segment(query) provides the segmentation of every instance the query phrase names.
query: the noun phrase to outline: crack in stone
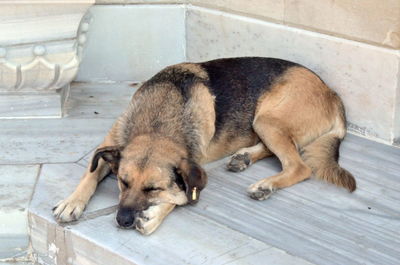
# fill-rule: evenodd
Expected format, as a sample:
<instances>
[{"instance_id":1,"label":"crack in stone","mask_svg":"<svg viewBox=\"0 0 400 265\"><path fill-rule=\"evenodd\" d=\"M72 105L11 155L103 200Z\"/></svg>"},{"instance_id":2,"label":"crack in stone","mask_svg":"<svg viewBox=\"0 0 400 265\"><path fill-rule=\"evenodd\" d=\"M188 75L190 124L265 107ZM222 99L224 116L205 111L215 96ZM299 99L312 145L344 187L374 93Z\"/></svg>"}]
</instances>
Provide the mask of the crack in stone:
<instances>
[{"instance_id":1,"label":"crack in stone","mask_svg":"<svg viewBox=\"0 0 400 265\"><path fill-rule=\"evenodd\" d=\"M71 225L76 225L82 222L94 219L98 217L109 215L113 213L117 210L118 206L119 205L114 205L112 206L98 210L84 214L79 218L79 220L67 223L59 223L60 226L66 228Z\"/></svg>"}]
</instances>

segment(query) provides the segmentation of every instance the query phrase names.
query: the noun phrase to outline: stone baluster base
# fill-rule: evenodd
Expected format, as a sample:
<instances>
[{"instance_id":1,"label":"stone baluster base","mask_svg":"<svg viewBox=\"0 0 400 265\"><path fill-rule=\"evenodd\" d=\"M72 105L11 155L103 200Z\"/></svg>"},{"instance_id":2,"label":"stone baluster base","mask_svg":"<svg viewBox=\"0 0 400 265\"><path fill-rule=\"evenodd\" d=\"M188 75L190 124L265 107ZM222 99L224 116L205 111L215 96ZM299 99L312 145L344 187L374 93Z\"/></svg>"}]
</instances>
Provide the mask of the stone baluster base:
<instances>
[{"instance_id":1,"label":"stone baluster base","mask_svg":"<svg viewBox=\"0 0 400 265\"><path fill-rule=\"evenodd\" d=\"M0 119L59 117L63 117L63 105L69 93L69 85L78 72L82 50L86 39L86 34L89 28L90 15L84 16L94 0L55 0L50 3L43 1L28 2L24 1L6 1L0 4Z\"/></svg>"}]
</instances>

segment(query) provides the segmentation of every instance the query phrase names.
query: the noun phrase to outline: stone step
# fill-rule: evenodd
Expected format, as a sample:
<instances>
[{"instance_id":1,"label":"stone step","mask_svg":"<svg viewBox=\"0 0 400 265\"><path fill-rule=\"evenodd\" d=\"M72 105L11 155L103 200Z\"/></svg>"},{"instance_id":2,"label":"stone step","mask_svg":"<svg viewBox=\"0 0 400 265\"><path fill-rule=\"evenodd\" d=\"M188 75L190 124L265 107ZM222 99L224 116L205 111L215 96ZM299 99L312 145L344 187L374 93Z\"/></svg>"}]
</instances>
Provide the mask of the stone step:
<instances>
[{"instance_id":1,"label":"stone step","mask_svg":"<svg viewBox=\"0 0 400 265\"><path fill-rule=\"evenodd\" d=\"M100 185L83 216L78 222L60 226L55 221L51 213L52 206L73 191L85 169L88 157L84 157L76 163L52 164L43 165L29 211L29 223L32 247L38 262L46 264L183 264L347 264L395 264L400 258L399 222L400 216L397 212L400 188L399 175L392 172L400 167L400 161L392 158L400 156L400 149L369 141L350 134L343 143L340 163L355 174L359 188L352 194L320 181L310 180L279 191L266 201L260 202L249 199L245 192L247 186L263 177L280 172L280 163L275 157L260 161L242 173L229 173L225 168L226 159L205 166L210 180L197 206L186 206L175 209L155 233L149 236L144 236L133 230L118 229L115 220L115 212L118 201L118 191L115 177L106 178Z\"/></svg>"},{"instance_id":2,"label":"stone step","mask_svg":"<svg viewBox=\"0 0 400 265\"><path fill-rule=\"evenodd\" d=\"M25 228L19 220L29 224L30 243L26 229L22 234L25 240L15 245L24 251L12 254L25 255L29 242L37 262L44 264L249 264L397 264L400 259L400 216L397 211L400 198L400 149L378 143L349 134L341 147L341 165L354 174L359 188L352 194L322 182L310 180L279 191L266 201L259 202L249 199L245 191L247 186L262 178L275 174L280 171L280 163L273 157L258 162L242 173L228 173L225 168L226 159L205 166L209 177L209 182L197 206L186 206L174 210L156 232L150 236L143 236L133 230L120 230L114 221L118 195L116 180L112 176L103 180L80 221L61 226L55 222L50 209L73 191L84 171L93 150L128 102L133 89L126 84L75 84L68 105L70 115L62 120L1 120L0 143L6 155L0 157L0 182L8 188L1 189L0 212L0 225L7 224L1 232L0 250L13 241L5 237L5 233L21 231ZM12 256L8 249L0 259L0 264L9 261L4 259ZM28 204L36 181L36 187L28 210ZM29 133L20 129L30 127ZM19 215L14 218L9 211Z\"/></svg>"},{"instance_id":3,"label":"stone step","mask_svg":"<svg viewBox=\"0 0 400 265\"><path fill-rule=\"evenodd\" d=\"M99 265L120 264L223 264L231 263L240 264L256 264L261 261L270 264L311 264L301 258L295 257L279 249L220 224L192 211L189 207L182 207L175 210L165 221L157 231L150 236L144 236L133 230L126 230L118 228L115 221L115 213L118 195L118 191L115 178L108 178L99 185L98 191L90 203L83 217L77 222L62 226L58 225L51 214L51 209L54 203L68 195L79 180L80 174L84 172L84 167L76 164L54 164L43 166L39 180L30 206L29 215L31 242L37 261L46 264L95 264Z\"/></svg>"},{"instance_id":4,"label":"stone step","mask_svg":"<svg viewBox=\"0 0 400 265\"><path fill-rule=\"evenodd\" d=\"M38 165L1 165L0 168L0 248L0 262L2 259L17 258L26 255L29 243L29 238L27 229L28 225L27 215L29 202L32 195L37 176L40 168Z\"/></svg>"}]
</instances>

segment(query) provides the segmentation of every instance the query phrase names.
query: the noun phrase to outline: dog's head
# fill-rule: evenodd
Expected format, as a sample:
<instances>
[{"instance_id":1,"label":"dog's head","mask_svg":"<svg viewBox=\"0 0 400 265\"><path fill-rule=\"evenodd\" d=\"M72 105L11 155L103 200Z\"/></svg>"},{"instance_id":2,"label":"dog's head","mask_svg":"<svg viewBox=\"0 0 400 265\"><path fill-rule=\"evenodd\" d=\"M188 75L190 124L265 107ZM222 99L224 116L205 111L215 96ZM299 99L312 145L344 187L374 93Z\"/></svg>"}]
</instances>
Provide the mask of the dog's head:
<instances>
[{"instance_id":1,"label":"dog's head","mask_svg":"<svg viewBox=\"0 0 400 265\"><path fill-rule=\"evenodd\" d=\"M207 180L207 176L204 170L195 162L187 158L185 151L170 141L141 139L133 142L122 150L121 148L114 146L99 148L94 154L90 170L93 172L97 167L100 158L107 162L118 179L118 184L120 191L120 199L118 212L116 217L119 226L126 228L134 227L137 221L149 207L155 206L166 203L176 205L192 204L197 202L199 198L200 192L206 184Z\"/></svg>"}]
</instances>

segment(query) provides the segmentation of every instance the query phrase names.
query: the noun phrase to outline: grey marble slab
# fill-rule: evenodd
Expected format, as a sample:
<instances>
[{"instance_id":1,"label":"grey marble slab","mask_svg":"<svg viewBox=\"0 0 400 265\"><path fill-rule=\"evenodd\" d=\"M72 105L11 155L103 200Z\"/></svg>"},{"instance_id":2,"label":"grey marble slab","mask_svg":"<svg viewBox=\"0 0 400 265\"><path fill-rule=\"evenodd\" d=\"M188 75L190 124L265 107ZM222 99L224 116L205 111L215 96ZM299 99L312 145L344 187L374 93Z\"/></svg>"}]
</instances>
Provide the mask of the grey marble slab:
<instances>
[{"instance_id":1,"label":"grey marble slab","mask_svg":"<svg viewBox=\"0 0 400 265\"><path fill-rule=\"evenodd\" d=\"M80 176L83 172L83 167L75 164L52 164L43 166L30 207L30 225L32 246L41 261L50 263L57 262L62 264L70 258L73 264L108 264L112 261L124 264L219 264L227 263L242 264L250 264L256 259L277 262L274 264L308 264L307 262L245 235L226 228L187 210L182 208L176 210L151 237L146 237L133 230L122 230L116 227L112 206L118 203L118 192L115 180L109 178L99 185L98 190L86 209L81 221L61 227L56 224L51 214L51 209L54 203L70 194L79 180Z\"/></svg>"},{"instance_id":2,"label":"grey marble slab","mask_svg":"<svg viewBox=\"0 0 400 265\"><path fill-rule=\"evenodd\" d=\"M127 107L133 94L137 89L139 85L131 86L131 83L100 84L84 83L76 82L72 84L70 96L65 105L65 113L68 118L96 118L100 119L109 118L116 119Z\"/></svg>"},{"instance_id":3,"label":"grey marble slab","mask_svg":"<svg viewBox=\"0 0 400 265\"><path fill-rule=\"evenodd\" d=\"M56 260L51 256L56 245L61 243L58 241L64 242L64 234L70 227L78 224L88 219L96 217L100 215L113 213L118 203L118 197L119 191L115 179L107 178L100 183L96 193L90 201L80 221L72 223L60 225L57 224L52 214L52 209L57 202L68 197L74 190L86 168L76 164L47 164L43 165L29 208L29 225L31 244L40 262L48 264L56 263ZM62 249L67 246L57 246Z\"/></svg>"},{"instance_id":4,"label":"grey marble slab","mask_svg":"<svg viewBox=\"0 0 400 265\"><path fill-rule=\"evenodd\" d=\"M98 145L103 139L107 132L111 127L115 119L66 119L41 119L19 120L0 120L0 146L3 151L0 157L0 164L23 164L46 163L75 162L79 160L89 151Z\"/></svg>"},{"instance_id":5,"label":"grey marble slab","mask_svg":"<svg viewBox=\"0 0 400 265\"><path fill-rule=\"evenodd\" d=\"M82 159L77 162L80 165L84 167L87 167L89 162L93 155L97 147L96 147L93 149L85 155Z\"/></svg>"},{"instance_id":6,"label":"grey marble slab","mask_svg":"<svg viewBox=\"0 0 400 265\"><path fill-rule=\"evenodd\" d=\"M382 163L389 163L392 157L385 153L386 147L382 148L380 144L356 137L349 136L355 144L359 141L362 146L364 142L370 151L380 152L381 159L371 158L372 154L368 152L360 152L350 155L350 145L345 141L343 146L341 163L356 176L359 186L358 190L352 194L328 184L314 180L306 181L284 190L280 190L269 199L261 202L253 201L246 196L246 187L257 180L277 173L280 169L279 162L273 158L266 159L255 164L242 173L233 174L225 170L224 166L216 167L208 172L209 178L209 184L202 194L201 200L197 206L188 208L192 211L267 243L278 247L317 264L395 264L400 258L400 234L398 230L400 219L398 211L399 200L398 193L398 178L382 168L371 167L371 160L375 161L375 165ZM399 149L388 148L387 152L393 152L395 156L400 153ZM359 163L352 163L350 159L357 159ZM400 165L400 159L397 164L393 166Z\"/></svg>"},{"instance_id":7,"label":"grey marble slab","mask_svg":"<svg viewBox=\"0 0 400 265\"><path fill-rule=\"evenodd\" d=\"M47 118L51 117L56 118L62 118L62 95L58 93L54 92L55 93L36 93L4 94L4 93L0 95L0 119L25 118Z\"/></svg>"},{"instance_id":8,"label":"grey marble slab","mask_svg":"<svg viewBox=\"0 0 400 265\"><path fill-rule=\"evenodd\" d=\"M51 210L56 203L70 195L75 189L85 171L85 168L76 164L44 164L42 168L30 206L30 213L38 215L54 223L54 218ZM115 179L106 177L99 185L95 194L90 201L83 215L83 218L92 212L95 212L99 210L109 208L118 204L118 200L119 190Z\"/></svg>"},{"instance_id":9,"label":"grey marble slab","mask_svg":"<svg viewBox=\"0 0 400 265\"><path fill-rule=\"evenodd\" d=\"M93 263L99 262L97 258L87 256L87 249L106 249L114 259L120 260L121 264L162 264L157 259L170 262L169 258L174 258L175 264L185 263L198 264L202 263L213 264L231 263L238 264L256 264L261 261L279 260L285 264L293 264L293 258L298 257L316 264L387 264L394 264L399 259L400 235L398 231L400 219L397 209L399 200L397 193L399 186L396 181L397 177L381 168L379 162L391 164L395 168L399 165L392 159L400 150L350 135L343 144L342 151L341 164L356 175L359 190L351 194L329 184L313 180L306 181L276 193L270 199L260 202L249 199L245 191L247 186L261 178L275 174L281 169L279 161L275 158L268 158L253 165L242 173L227 172L225 168L226 159L206 165L209 177L209 184L203 192L199 205L176 209L155 233L149 237L144 237L133 231L120 230L115 227L114 214L110 211L99 217L87 219L75 225L66 226L71 233L71 243L81 245L74 250L74 257L79 261L91 258ZM258 249L254 252L246 252L247 246L253 250L254 246L247 244L226 252L235 254L231 261L225 254L216 259L208 249L197 245L195 252L190 252L186 247L191 244L201 244L200 234L208 242L220 237L227 241L235 238L237 232L230 232L228 236L214 228L221 225L225 229L239 232L252 242L263 243L277 248ZM54 190L58 186L67 186L64 192L71 191L78 180L83 167L76 165L45 165L38 186L38 193L42 190ZM112 204L96 206L96 199L106 202L110 191L102 190L88 207L88 212L95 212ZM47 216L52 205L44 206L46 201L56 200L43 197L38 205L34 200L32 206L40 208L47 208L47 213L37 212L39 216ZM58 184L45 188L40 186L43 180L48 185L49 180L60 172L65 172L62 178L54 181ZM174 245L168 241L180 242L170 249L164 249L164 245ZM153 249L165 254L153 255L147 249ZM186 259L187 255L180 249L191 253L191 263ZM112 196L116 204L118 191L114 190ZM213 251L225 253L223 249L216 247ZM113 180L109 180L102 187L106 188ZM109 260L105 257L100 259L106 264ZM213 223L212 229L207 226L209 222ZM357 147L367 150L357 152ZM205 255L195 254L197 250ZM56 194L55 197L62 197L62 194ZM211 230L214 237L208 236Z\"/></svg>"},{"instance_id":10,"label":"grey marble slab","mask_svg":"<svg viewBox=\"0 0 400 265\"><path fill-rule=\"evenodd\" d=\"M21 261L15 261L17 262L12 261L8 262L4 262L0 261L0 265L35 265L34 263L26 261L27 262Z\"/></svg>"},{"instance_id":11,"label":"grey marble slab","mask_svg":"<svg viewBox=\"0 0 400 265\"><path fill-rule=\"evenodd\" d=\"M398 193L399 187L395 170L399 165L392 157L399 154L400 150L349 135L342 146L340 163L355 175L358 183L358 189L352 194L326 183L315 180L309 180L277 192L266 201L254 201L245 194L247 186L262 178L275 174L281 170L280 162L273 157L258 162L242 173L229 173L225 167L226 159L205 165L209 176L209 182L197 206L187 206L175 209L157 231L149 237L142 236L135 231L120 230L115 226L113 205L117 203L118 191L112 178L100 185L100 191L88 206L87 217L75 224L60 227L55 224L50 214L51 203L71 192L85 168L76 164L44 165L38 184L37 192L32 203L31 236L36 239L34 246L50 264L55 259L72 259L78 264L85 262L89 264L109 264L112 260L121 264L180 264L300 264L308 261L315 264L395 264L400 258L400 232L400 215L397 210L399 201ZM51 253L51 243L60 248L60 254Z\"/></svg>"},{"instance_id":12,"label":"grey marble slab","mask_svg":"<svg viewBox=\"0 0 400 265\"><path fill-rule=\"evenodd\" d=\"M135 231L118 229L113 223L112 216L106 216L91 220L71 228L72 241L79 246L79 252L75 253L76 262L88 260L97 264L109 264L113 261L119 264L219 264L310 264L304 260L290 255L280 250L214 222L182 208L178 208L165 221L155 233L147 237L141 235ZM89 252L96 253L96 259ZM99 234L99 230L104 231ZM98 247L102 249L97 251Z\"/></svg>"},{"instance_id":13,"label":"grey marble slab","mask_svg":"<svg viewBox=\"0 0 400 265\"><path fill-rule=\"evenodd\" d=\"M29 242L27 226L28 226L28 209L29 201L32 195L39 169L39 166L35 165L20 165L16 166L8 165L2 165L0 168L0 259L5 258L9 258L26 252Z\"/></svg>"}]
</instances>

